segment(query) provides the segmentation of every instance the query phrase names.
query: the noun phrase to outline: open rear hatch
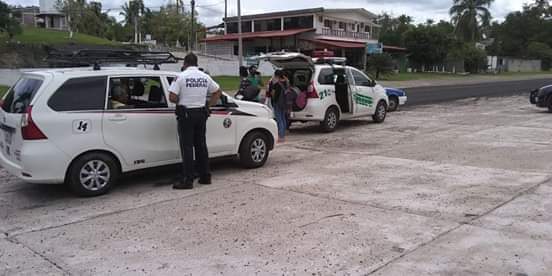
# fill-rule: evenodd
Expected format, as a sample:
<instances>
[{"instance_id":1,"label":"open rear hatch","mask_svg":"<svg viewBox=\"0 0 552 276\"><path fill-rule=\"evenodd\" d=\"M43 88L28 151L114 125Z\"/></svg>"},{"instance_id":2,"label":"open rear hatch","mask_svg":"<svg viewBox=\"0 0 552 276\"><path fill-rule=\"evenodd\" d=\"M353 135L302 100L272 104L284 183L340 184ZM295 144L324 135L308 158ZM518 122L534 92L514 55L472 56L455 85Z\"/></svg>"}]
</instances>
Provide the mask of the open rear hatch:
<instances>
[{"instance_id":1,"label":"open rear hatch","mask_svg":"<svg viewBox=\"0 0 552 276\"><path fill-rule=\"evenodd\" d=\"M286 69L304 69L309 68L314 71L314 63L311 57L304 55L300 53L291 53L279 52L277 53L269 53L257 56L252 58L254 60L259 60L257 61L263 60L267 61L271 63L275 66L279 68Z\"/></svg>"}]
</instances>

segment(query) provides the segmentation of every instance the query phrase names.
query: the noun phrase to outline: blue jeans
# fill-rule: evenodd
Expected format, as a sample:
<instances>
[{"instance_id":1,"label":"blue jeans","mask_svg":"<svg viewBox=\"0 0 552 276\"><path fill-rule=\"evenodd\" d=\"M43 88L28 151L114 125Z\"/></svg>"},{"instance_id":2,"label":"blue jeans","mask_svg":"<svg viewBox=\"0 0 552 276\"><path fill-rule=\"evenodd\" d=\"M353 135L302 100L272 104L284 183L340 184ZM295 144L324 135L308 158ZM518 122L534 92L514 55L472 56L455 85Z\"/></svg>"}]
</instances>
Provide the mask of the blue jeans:
<instances>
[{"instance_id":1,"label":"blue jeans","mask_svg":"<svg viewBox=\"0 0 552 276\"><path fill-rule=\"evenodd\" d=\"M274 113L278 128L278 132L279 138L284 138L285 136L286 131L287 127L287 118L286 111L278 106L274 105L273 108Z\"/></svg>"}]
</instances>

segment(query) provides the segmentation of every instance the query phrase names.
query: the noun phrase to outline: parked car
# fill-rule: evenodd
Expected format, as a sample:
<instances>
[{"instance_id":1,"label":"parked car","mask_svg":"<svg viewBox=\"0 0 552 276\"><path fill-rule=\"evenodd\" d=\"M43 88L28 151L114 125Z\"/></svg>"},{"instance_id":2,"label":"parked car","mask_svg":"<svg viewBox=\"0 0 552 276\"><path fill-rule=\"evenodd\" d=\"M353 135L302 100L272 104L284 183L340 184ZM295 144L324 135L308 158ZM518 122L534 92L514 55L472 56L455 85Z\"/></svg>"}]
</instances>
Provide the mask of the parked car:
<instances>
[{"instance_id":1,"label":"parked car","mask_svg":"<svg viewBox=\"0 0 552 276\"><path fill-rule=\"evenodd\" d=\"M385 88L386 93L388 97L389 101L388 111L391 112L396 111L400 105L404 105L407 101L407 96L405 91L401 89L397 88Z\"/></svg>"},{"instance_id":2,"label":"parked car","mask_svg":"<svg viewBox=\"0 0 552 276\"><path fill-rule=\"evenodd\" d=\"M79 195L91 196L105 193L115 184L121 173L147 168L177 163L181 161L176 128L175 106L168 101L168 87L178 73L122 68L112 68L97 70L84 68L47 70L25 73L7 93L1 102L0 119L0 164L12 174L27 182L38 183L66 183ZM224 94L217 106L211 108L211 115L207 123L207 140L210 157L237 156L245 168L256 168L264 165L274 145L277 129L271 110L264 105L236 100ZM126 93L126 99L119 99Z\"/></svg>"},{"instance_id":3,"label":"parked car","mask_svg":"<svg viewBox=\"0 0 552 276\"><path fill-rule=\"evenodd\" d=\"M552 85L548 85L548 86L541 87L543 88L533 90L530 94L530 103L542 108L548 108L548 111L552 113Z\"/></svg>"},{"instance_id":4,"label":"parked car","mask_svg":"<svg viewBox=\"0 0 552 276\"><path fill-rule=\"evenodd\" d=\"M381 123L385 121L388 105L388 98L384 88L358 69L336 63L344 63L344 58L324 58L314 59L299 53L269 53L256 58L271 62L274 66L283 70L287 75L293 88L299 94L298 98L307 97L304 105L295 105L290 115L291 121L318 121L325 132L330 132L335 130L340 120L371 116L376 123Z\"/></svg>"}]
</instances>

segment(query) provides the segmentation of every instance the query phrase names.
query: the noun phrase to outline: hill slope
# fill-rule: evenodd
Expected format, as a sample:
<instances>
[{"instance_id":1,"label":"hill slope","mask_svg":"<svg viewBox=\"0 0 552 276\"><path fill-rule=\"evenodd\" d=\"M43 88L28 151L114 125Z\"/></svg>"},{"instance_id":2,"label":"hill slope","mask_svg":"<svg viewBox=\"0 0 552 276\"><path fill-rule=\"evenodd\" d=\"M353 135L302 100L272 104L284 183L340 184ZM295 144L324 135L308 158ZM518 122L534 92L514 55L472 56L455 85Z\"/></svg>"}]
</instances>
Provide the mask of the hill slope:
<instances>
[{"instance_id":1,"label":"hill slope","mask_svg":"<svg viewBox=\"0 0 552 276\"><path fill-rule=\"evenodd\" d=\"M24 28L22 33L15 36L13 40L23 44L46 44L51 45L73 43L91 45L116 45L117 43L101 38L85 34L75 33L72 39L69 38L69 33L65 31L61 31L38 28ZM7 38L3 37L4 42Z\"/></svg>"}]
</instances>

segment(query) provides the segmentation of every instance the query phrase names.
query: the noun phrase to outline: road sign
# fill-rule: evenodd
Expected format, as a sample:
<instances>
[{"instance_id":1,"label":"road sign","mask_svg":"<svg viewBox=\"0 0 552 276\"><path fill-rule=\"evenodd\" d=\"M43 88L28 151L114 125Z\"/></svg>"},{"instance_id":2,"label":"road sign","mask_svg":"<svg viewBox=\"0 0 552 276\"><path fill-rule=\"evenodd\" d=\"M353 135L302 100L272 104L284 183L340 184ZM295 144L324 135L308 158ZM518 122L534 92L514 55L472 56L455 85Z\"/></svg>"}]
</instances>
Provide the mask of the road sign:
<instances>
[{"instance_id":1,"label":"road sign","mask_svg":"<svg viewBox=\"0 0 552 276\"><path fill-rule=\"evenodd\" d=\"M383 53L383 43L367 43L366 46L366 50L367 54L379 54Z\"/></svg>"}]
</instances>

